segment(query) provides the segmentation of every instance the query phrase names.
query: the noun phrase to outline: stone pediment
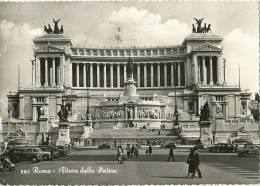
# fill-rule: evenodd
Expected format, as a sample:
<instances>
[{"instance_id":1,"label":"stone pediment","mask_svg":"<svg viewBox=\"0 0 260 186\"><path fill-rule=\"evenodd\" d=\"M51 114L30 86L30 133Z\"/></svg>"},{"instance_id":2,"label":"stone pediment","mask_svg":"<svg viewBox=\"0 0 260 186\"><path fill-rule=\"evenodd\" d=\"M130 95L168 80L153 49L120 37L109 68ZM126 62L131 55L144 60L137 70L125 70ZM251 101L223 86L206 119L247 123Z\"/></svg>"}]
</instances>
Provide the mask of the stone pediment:
<instances>
[{"instance_id":1,"label":"stone pediment","mask_svg":"<svg viewBox=\"0 0 260 186\"><path fill-rule=\"evenodd\" d=\"M33 51L36 53L63 53L64 51L64 50L57 47L50 45L46 45L48 46L42 46Z\"/></svg>"},{"instance_id":2,"label":"stone pediment","mask_svg":"<svg viewBox=\"0 0 260 186\"><path fill-rule=\"evenodd\" d=\"M210 52L221 52L222 50L223 49L216 46L209 44L203 44L205 45L197 46L192 48L192 51L201 52L205 52L203 51Z\"/></svg>"}]
</instances>

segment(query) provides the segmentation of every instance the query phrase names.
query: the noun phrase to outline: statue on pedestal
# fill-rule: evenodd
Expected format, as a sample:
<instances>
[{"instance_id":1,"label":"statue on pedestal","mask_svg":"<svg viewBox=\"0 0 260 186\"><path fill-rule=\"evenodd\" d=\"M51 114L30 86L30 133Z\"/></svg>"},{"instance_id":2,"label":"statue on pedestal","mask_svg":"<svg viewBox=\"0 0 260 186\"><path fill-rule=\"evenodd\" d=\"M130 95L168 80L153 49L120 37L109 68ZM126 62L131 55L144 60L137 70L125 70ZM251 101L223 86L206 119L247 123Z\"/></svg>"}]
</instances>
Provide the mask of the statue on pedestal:
<instances>
[{"instance_id":1,"label":"statue on pedestal","mask_svg":"<svg viewBox=\"0 0 260 186\"><path fill-rule=\"evenodd\" d=\"M68 122L68 110L66 105L61 105L61 109L58 113L59 121L62 122Z\"/></svg>"},{"instance_id":2,"label":"statue on pedestal","mask_svg":"<svg viewBox=\"0 0 260 186\"><path fill-rule=\"evenodd\" d=\"M200 121L210 121L209 117L210 113L208 102L206 102L202 108L201 111L200 117Z\"/></svg>"},{"instance_id":3,"label":"statue on pedestal","mask_svg":"<svg viewBox=\"0 0 260 186\"><path fill-rule=\"evenodd\" d=\"M133 62L129 56L128 62L126 66L126 68L127 78L133 78L134 67Z\"/></svg>"},{"instance_id":4,"label":"statue on pedestal","mask_svg":"<svg viewBox=\"0 0 260 186\"><path fill-rule=\"evenodd\" d=\"M200 126L200 139L203 144L204 145L208 146L212 144L212 133L211 129L210 112L208 102L206 102L202 108L201 111L199 124Z\"/></svg>"}]
</instances>

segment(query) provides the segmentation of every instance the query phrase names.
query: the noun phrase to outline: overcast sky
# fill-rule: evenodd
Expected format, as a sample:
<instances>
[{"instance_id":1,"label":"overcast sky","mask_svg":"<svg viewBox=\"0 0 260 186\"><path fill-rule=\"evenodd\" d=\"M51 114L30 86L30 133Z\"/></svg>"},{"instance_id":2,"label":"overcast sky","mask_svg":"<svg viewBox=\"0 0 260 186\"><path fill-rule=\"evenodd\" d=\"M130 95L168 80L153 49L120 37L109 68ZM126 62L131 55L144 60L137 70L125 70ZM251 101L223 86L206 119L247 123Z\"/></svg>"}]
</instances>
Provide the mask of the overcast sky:
<instances>
[{"instance_id":1,"label":"overcast sky","mask_svg":"<svg viewBox=\"0 0 260 186\"><path fill-rule=\"evenodd\" d=\"M193 17L200 18L204 18L204 21L211 24L213 33L223 37L224 55L227 61L227 80L232 85L238 84L238 66L240 63L241 71L241 85L243 89L250 89L252 93L258 91L258 2L82 2L58 2L46 3L42 2L20 3L8 3L0 2L0 108L3 115L6 115L7 107L6 108L7 100L6 95L9 90L17 91L17 75L18 63L21 67L21 85L25 87L31 84L31 64L30 60L33 59L33 47L32 38L42 34L44 25L52 24L52 18L58 19L62 19L61 24L64 24L64 31L73 41L73 45L90 46L112 46L116 44L114 37L115 25L121 26L122 31L122 37L123 41L121 45L130 46L173 45L180 44L187 35L191 33L191 24L194 23Z\"/></svg>"}]
</instances>

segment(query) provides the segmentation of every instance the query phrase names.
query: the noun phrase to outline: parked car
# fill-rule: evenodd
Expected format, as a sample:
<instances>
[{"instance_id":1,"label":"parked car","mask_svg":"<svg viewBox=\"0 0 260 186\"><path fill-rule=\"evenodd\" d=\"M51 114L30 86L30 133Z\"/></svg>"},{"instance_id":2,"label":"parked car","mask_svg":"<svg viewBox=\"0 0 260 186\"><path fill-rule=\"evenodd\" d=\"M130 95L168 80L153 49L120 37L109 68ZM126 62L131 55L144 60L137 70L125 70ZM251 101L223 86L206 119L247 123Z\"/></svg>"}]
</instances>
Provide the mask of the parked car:
<instances>
[{"instance_id":1,"label":"parked car","mask_svg":"<svg viewBox=\"0 0 260 186\"><path fill-rule=\"evenodd\" d=\"M63 146L56 146L56 150L59 152L59 156L63 156L67 155L69 151L67 147Z\"/></svg>"},{"instance_id":2,"label":"parked car","mask_svg":"<svg viewBox=\"0 0 260 186\"><path fill-rule=\"evenodd\" d=\"M98 149L110 149L111 148L110 145L105 143L105 144L100 145L99 144Z\"/></svg>"},{"instance_id":3,"label":"parked car","mask_svg":"<svg viewBox=\"0 0 260 186\"><path fill-rule=\"evenodd\" d=\"M204 149L204 145L201 143L199 144L194 145L194 149L195 149L199 150Z\"/></svg>"},{"instance_id":4,"label":"parked car","mask_svg":"<svg viewBox=\"0 0 260 186\"><path fill-rule=\"evenodd\" d=\"M11 161L15 162L19 162L23 160L28 160L34 162L38 162L44 159L46 159L46 160L51 158L51 156L50 152L46 152L41 150L40 148L36 147L14 147L9 150L7 155L10 157Z\"/></svg>"},{"instance_id":5,"label":"parked car","mask_svg":"<svg viewBox=\"0 0 260 186\"><path fill-rule=\"evenodd\" d=\"M250 144L246 144L243 149L238 150L238 152L237 152L239 157L246 157L255 156L259 156L260 154L260 145Z\"/></svg>"},{"instance_id":6,"label":"parked car","mask_svg":"<svg viewBox=\"0 0 260 186\"><path fill-rule=\"evenodd\" d=\"M174 143L171 143L164 145L162 143L161 147L164 148L170 148L171 146L175 149L176 148L176 144Z\"/></svg>"},{"instance_id":7,"label":"parked car","mask_svg":"<svg viewBox=\"0 0 260 186\"><path fill-rule=\"evenodd\" d=\"M51 159L54 159L59 157L59 152L56 148L48 146L39 146L40 149L44 151L50 152L51 156Z\"/></svg>"},{"instance_id":8,"label":"parked car","mask_svg":"<svg viewBox=\"0 0 260 186\"><path fill-rule=\"evenodd\" d=\"M237 150L237 149L234 145L230 144L222 143L218 143L220 144L217 144L213 146L209 147L209 151L212 152L222 152L227 153L236 152Z\"/></svg>"}]
</instances>

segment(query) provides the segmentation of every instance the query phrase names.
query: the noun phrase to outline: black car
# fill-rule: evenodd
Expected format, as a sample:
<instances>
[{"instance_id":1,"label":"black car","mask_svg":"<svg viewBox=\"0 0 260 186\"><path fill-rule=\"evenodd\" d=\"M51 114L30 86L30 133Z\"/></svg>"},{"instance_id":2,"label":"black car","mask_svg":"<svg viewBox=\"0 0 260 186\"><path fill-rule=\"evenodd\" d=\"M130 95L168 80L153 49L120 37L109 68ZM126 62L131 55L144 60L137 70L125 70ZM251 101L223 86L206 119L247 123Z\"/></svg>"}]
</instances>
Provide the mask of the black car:
<instances>
[{"instance_id":1,"label":"black car","mask_svg":"<svg viewBox=\"0 0 260 186\"><path fill-rule=\"evenodd\" d=\"M103 145L99 145L98 148L99 149L110 149L111 148L109 144L101 144Z\"/></svg>"},{"instance_id":2,"label":"black car","mask_svg":"<svg viewBox=\"0 0 260 186\"><path fill-rule=\"evenodd\" d=\"M160 146L163 148L170 148L171 146L175 149L176 148L176 144L174 143L168 143L170 144L162 145Z\"/></svg>"},{"instance_id":3,"label":"black car","mask_svg":"<svg viewBox=\"0 0 260 186\"><path fill-rule=\"evenodd\" d=\"M204 149L204 145L201 143L199 144L194 145L194 149L195 149L199 150Z\"/></svg>"},{"instance_id":4,"label":"black car","mask_svg":"<svg viewBox=\"0 0 260 186\"><path fill-rule=\"evenodd\" d=\"M237 152L237 149L234 145L230 144L222 143L218 143L220 144L217 144L213 146L209 147L209 151L212 152L221 152L228 153Z\"/></svg>"},{"instance_id":5,"label":"black car","mask_svg":"<svg viewBox=\"0 0 260 186\"><path fill-rule=\"evenodd\" d=\"M56 146L56 150L59 152L59 156L64 156L68 154L68 148L67 148L64 146Z\"/></svg>"},{"instance_id":6,"label":"black car","mask_svg":"<svg viewBox=\"0 0 260 186\"><path fill-rule=\"evenodd\" d=\"M50 152L46 152L41 150L40 148L36 147L21 147L17 148L13 147L15 148L10 149L7 154L10 158L12 162L20 162L22 160L28 160L34 162L38 162L44 159L49 159L51 157Z\"/></svg>"}]
</instances>

